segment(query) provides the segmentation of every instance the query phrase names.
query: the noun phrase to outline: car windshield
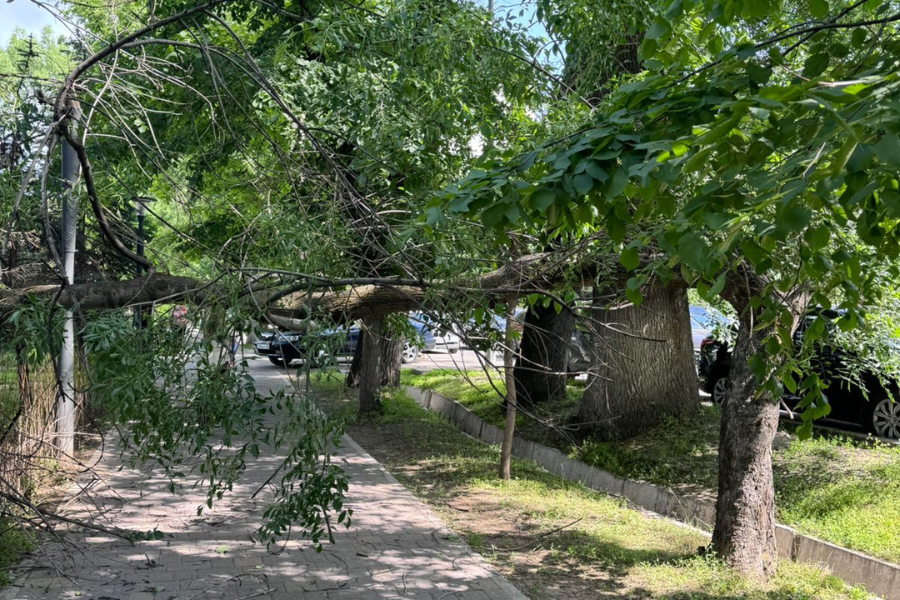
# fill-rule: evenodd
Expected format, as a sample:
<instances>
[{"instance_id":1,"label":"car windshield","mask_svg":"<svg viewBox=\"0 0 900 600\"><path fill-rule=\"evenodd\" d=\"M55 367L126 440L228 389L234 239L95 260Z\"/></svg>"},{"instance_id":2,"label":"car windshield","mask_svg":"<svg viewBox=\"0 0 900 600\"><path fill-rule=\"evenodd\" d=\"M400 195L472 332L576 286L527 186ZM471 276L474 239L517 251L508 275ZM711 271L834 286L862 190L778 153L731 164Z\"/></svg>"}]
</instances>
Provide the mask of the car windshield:
<instances>
[{"instance_id":1,"label":"car windshield","mask_svg":"<svg viewBox=\"0 0 900 600\"><path fill-rule=\"evenodd\" d=\"M691 306L689 309L692 323L692 327L709 330L716 326L727 322L726 317L714 309L710 309L705 307Z\"/></svg>"}]
</instances>

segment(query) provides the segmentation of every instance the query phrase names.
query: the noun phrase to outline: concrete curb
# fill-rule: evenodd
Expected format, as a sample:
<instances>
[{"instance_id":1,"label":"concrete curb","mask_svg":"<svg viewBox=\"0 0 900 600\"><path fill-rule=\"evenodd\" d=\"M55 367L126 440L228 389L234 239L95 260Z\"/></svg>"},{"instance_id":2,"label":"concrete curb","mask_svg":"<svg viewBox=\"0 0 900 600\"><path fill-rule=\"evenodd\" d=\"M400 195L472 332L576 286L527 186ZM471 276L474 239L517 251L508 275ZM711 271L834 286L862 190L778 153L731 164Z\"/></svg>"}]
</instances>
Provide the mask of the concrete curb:
<instances>
[{"instance_id":1,"label":"concrete curb","mask_svg":"<svg viewBox=\"0 0 900 600\"><path fill-rule=\"evenodd\" d=\"M583 484L589 489L623 497L633 504L649 511L681 521L709 533L715 522L715 504L680 496L669 490L646 482L623 479L603 470L569 458L558 450L514 436L513 455L519 458L534 461L551 473ZM888 600L900 600L900 566L896 565L795 532L792 528L778 524L776 528L776 541L779 557L823 566L833 574L851 584L864 586L868 591ZM469 435L487 444L501 444L503 430L484 421L455 401L433 391L406 386L407 394L422 407L438 413Z\"/></svg>"}]
</instances>

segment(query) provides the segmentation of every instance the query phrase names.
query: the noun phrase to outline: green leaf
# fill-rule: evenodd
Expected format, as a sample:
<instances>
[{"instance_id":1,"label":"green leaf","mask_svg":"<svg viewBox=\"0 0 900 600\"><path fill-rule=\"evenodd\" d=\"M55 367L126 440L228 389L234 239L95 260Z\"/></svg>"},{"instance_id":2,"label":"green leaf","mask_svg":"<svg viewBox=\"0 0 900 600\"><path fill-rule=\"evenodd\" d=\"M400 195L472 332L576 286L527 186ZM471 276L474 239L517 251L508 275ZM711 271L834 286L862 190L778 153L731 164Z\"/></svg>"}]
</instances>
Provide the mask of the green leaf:
<instances>
[{"instance_id":1,"label":"green leaf","mask_svg":"<svg viewBox=\"0 0 900 600\"><path fill-rule=\"evenodd\" d=\"M878 143L873 146L873 151L880 160L885 163L896 167L900 167L900 138L892 134L885 134Z\"/></svg>"},{"instance_id":2,"label":"green leaf","mask_svg":"<svg viewBox=\"0 0 900 600\"><path fill-rule=\"evenodd\" d=\"M694 233L689 231L682 236L678 243L678 253L681 260L689 267L697 271L703 271L708 265L708 249L704 240Z\"/></svg>"},{"instance_id":3,"label":"green leaf","mask_svg":"<svg viewBox=\"0 0 900 600\"><path fill-rule=\"evenodd\" d=\"M582 173L574 177L573 182L576 192L580 195L585 195L590 192L594 185L594 179L590 174Z\"/></svg>"},{"instance_id":4,"label":"green leaf","mask_svg":"<svg viewBox=\"0 0 900 600\"><path fill-rule=\"evenodd\" d=\"M602 183L609 179L609 175L607 171L601 167L599 163L593 160L589 160L585 162L585 172L591 175L596 180Z\"/></svg>"},{"instance_id":5,"label":"green leaf","mask_svg":"<svg viewBox=\"0 0 900 600\"><path fill-rule=\"evenodd\" d=\"M497 202L482 213L481 218L484 225L489 228L494 228L501 224L505 219L507 210L509 209L509 204L502 202Z\"/></svg>"},{"instance_id":6,"label":"green leaf","mask_svg":"<svg viewBox=\"0 0 900 600\"><path fill-rule=\"evenodd\" d=\"M803 75L810 78L816 77L822 74L828 67L830 59L829 54L822 52L811 56L804 62Z\"/></svg>"},{"instance_id":7,"label":"green leaf","mask_svg":"<svg viewBox=\"0 0 900 600\"><path fill-rule=\"evenodd\" d=\"M814 17L818 19L827 16L829 12L829 6L827 0L810 0L809 7L810 14Z\"/></svg>"},{"instance_id":8,"label":"green leaf","mask_svg":"<svg viewBox=\"0 0 900 600\"><path fill-rule=\"evenodd\" d=\"M611 240L616 243L619 243L623 241L626 234L626 228L624 223L613 213L607 219L607 229Z\"/></svg>"},{"instance_id":9,"label":"green leaf","mask_svg":"<svg viewBox=\"0 0 900 600\"><path fill-rule=\"evenodd\" d=\"M619 262L626 270L631 271L635 270L639 266L640 262L638 247L628 247L620 253Z\"/></svg>"},{"instance_id":10,"label":"green leaf","mask_svg":"<svg viewBox=\"0 0 900 600\"><path fill-rule=\"evenodd\" d=\"M854 47L858 48L862 47L865 42L867 37L867 33L865 29L861 27L857 28L856 27L851 35L851 43Z\"/></svg>"},{"instance_id":11,"label":"green leaf","mask_svg":"<svg viewBox=\"0 0 900 600\"><path fill-rule=\"evenodd\" d=\"M716 280L714 284L710 288L708 293L710 298L717 297L724 289L726 281L726 274L722 272Z\"/></svg>"},{"instance_id":12,"label":"green leaf","mask_svg":"<svg viewBox=\"0 0 900 600\"><path fill-rule=\"evenodd\" d=\"M642 302L643 297L640 291L636 289L626 289L625 294L628 301L632 303L636 306L640 306Z\"/></svg>"},{"instance_id":13,"label":"green leaf","mask_svg":"<svg viewBox=\"0 0 900 600\"><path fill-rule=\"evenodd\" d=\"M549 188L541 188L531 195L530 202L532 207L539 211L545 211L555 200L556 196L556 192Z\"/></svg>"},{"instance_id":14,"label":"green leaf","mask_svg":"<svg viewBox=\"0 0 900 600\"><path fill-rule=\"evenodd\" d=\"M801 206L793 206L781 212L778 221L778 226L784 230L792 232L802 230L809 222L813 213L808 209Z\"/></svg>"},{"instance_id":15,"label":"green leaf","mask_svg":"<svg viewBox=\"0 0 900 600\"><path fill-rule=\"evenodd\" d=\"M628 183L628 174L623 166L616 170L608 184L605 193L606 199L612 199L620 195L627 185Z\"/></svg>"},{"instance_id":16,"label":"green leaf","mask_svg":"<svg viewBox=\"0 0 900 600\"><path fill-rule=\"evenodd\" d=\"M443 219L443 213L439 207L431 207L426 210L426 225L431 226L439 222Z\"/></svg>"},{"instance_id":17,"label":"green leaf","mask_svg":"<svg viewBox=\"0 0 900 600\"><path fill-rule=\"evenodd\" d=\"M804 234L804 239L811 250L819 250L825 247L830 240L831 233L827 227L819 226L820 227L808 228Z\"/></svg>"},{"instance_id":18,"label":"green leaf","mask_svg":"<svg viewBox=\"0 0 900 600\"><path fill-rule=\"evenodd\" d=\"M650 28L646 31L645 37L646 39L655 40L667 35L671 31L671 27L665 19L658 17L654 21Z\"/></svg>"}]
</instances>

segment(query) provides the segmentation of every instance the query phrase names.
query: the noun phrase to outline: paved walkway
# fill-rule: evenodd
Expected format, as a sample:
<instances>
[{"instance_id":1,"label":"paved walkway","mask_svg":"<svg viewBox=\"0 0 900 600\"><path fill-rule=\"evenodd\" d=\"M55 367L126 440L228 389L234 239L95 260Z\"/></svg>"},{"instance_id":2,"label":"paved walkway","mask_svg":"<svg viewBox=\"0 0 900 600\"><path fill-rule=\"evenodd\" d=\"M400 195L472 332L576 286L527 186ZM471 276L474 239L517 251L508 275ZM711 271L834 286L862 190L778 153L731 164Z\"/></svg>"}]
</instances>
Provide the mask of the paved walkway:
<instances>
[{"instance_id":1,"label":"paved walkway","mask_svg":"<svg viewBox=\"0 0 900 600\"><path fill-rule=\"evenodd\" d=\"M132 544L92 532L71 532L65 535L66 544L48 542L16 571L16 582L0 594L1 599L190 600L237 599L284 600L364 600L380 598L420 600L525 600L524 596L489 568L482 558L453 536L427 507L418 501L348 436L335 457L351 478L347 504L354 509L353 527L336 532L337 543L317 554L307 542L290 541L282 552L275 555L249 538L259 523L266 499L250 497L281 460L280 456L263 457L248 466L247 475L227 498L198 518L196 510L206 497L202 491L188 489L170 495L165 478L119 469L116 453L108 453L96 469L106 485L94 480L90 501L77 499L65 508L67 514L103 513L104 524L145 531L157 528L165 534L163 540ZM285 385L285 378L272 369L252 368L262 385Z\"/></svg>"}]
</instances>

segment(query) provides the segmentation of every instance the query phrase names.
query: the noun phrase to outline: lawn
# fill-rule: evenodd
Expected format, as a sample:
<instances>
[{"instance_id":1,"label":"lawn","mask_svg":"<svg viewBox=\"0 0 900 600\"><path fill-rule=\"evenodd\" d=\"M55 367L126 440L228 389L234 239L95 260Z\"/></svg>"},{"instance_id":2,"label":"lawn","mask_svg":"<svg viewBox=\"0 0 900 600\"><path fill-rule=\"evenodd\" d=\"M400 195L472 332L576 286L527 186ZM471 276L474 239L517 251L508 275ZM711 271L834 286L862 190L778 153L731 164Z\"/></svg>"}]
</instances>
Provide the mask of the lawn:
<instances>
[{"instance_id":1,"label":"lawn","mask_svg":"<svg viewBox=\"0 0 900 600\"><path fill-rule=\"evenodd\" d=\"M890 561L900 563L900 506L896 501L900 487L900 448L856 441L846 436L828 434L801 441L791 433L795 426L783 422L777 437L773 457L779 521L810 535ZM712 499L716 488L719 409L706 405L692 418L666 420L656 428L625 442L607 442L587 441L575 446L565 432L564 423L576 408L582 388L575 384L569 388L566 399L538 415L541 422L521 416L519 434L542 443L553 445L584 461L623 477L648 481ZM405 370L402 377L403 384L433 389L464 404L484 419L499 426L503 425L499 396L491 389L483 372L471 371L463 377L451 371L433 371L420 376Z\"/></svg>"},{"instance_id":2,"label":"lawn","mask_svg":"<svg viewBox=\"0 0 900 600\"><path fill-rule=\"evenodd\" d=\"M713 558L699 555L697 549L709 543L706 535L675 522L629 508L623 500L595 492L547 473L533 462L513 460L514 480L505 483L497 478L498 449L470 439L435 414L422 409L399 391L384 398L384 414L376 418L354 419L355 398L332 383L312 383L322 407L350 419L347 432L416 495L427 503L458 533L502 571L520 589L535 600L563 598L577 600L613 598L727 600L742 598L765 600L840 599L863 599L867 594L811 566L781 562L775 580L764 588L738 577Z\"/></svg>"}]
</instances>

